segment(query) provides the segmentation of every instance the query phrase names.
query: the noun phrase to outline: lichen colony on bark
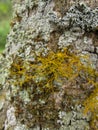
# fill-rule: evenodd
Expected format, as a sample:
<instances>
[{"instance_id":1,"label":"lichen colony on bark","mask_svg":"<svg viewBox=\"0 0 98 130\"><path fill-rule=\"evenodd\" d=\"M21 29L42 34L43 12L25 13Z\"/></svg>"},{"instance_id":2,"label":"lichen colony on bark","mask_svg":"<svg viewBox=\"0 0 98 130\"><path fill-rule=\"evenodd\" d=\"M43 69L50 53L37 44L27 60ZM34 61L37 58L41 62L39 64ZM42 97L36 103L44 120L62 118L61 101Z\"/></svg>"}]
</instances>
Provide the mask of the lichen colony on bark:
<instances>
[{"instance_id":1,"label":"lichen colony on bark","mask_svg":"<svg viewBox=\"0 0 98 130\"><path fill-rule=\"evenodd\" d=\"M56 130L96 130L98 126L97 121L97 114L98 103L96 98L98 98L98 85L97 81L98 73L98 38L97 34L98 30L98 10L97 5L98 1L95 3L89 0L85 1L81 0L79 2L76 0L70 0L70 3L66 0L16 0L18 1L13 0L13 18L11 22L11 30L8 36L7 41L6 48L4 52L0 58L0 65L1 69L0 74L1 79L0 82L0 114L4 115L0 121L0 130ZM83 115L84 106L85 104L87 112L90 110L90 114ZM91 101L92 109L88 105L89 99L91 100L93 95L93 100ZM91 120L93 120L93 125L91 125ZM85 99L87 102L84 103ZM94 91L94 94L91 93Z\"/></svg>"}]
</instances>

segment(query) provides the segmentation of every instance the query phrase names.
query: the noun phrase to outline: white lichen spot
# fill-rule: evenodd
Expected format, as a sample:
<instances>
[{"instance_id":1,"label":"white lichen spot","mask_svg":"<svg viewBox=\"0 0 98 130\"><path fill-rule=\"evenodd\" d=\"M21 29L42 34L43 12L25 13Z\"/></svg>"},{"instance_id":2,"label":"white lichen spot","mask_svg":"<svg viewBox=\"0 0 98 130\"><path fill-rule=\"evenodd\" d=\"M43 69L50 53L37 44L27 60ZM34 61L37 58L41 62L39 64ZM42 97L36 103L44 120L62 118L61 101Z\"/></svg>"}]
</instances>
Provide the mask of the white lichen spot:
<instances>
[{"instance_id":1,"label":"white lichen spot","mask_svg":"<svg viewBox=\"0 0 98 130\"><path fill-rule=\"evenodd\" d=\"M4 130L7 130L11 127L16 125L16 123L15 110L13 106L11 107L7 110L7 118L5 122L5 126Z\"/></svg>"}]
</instances>

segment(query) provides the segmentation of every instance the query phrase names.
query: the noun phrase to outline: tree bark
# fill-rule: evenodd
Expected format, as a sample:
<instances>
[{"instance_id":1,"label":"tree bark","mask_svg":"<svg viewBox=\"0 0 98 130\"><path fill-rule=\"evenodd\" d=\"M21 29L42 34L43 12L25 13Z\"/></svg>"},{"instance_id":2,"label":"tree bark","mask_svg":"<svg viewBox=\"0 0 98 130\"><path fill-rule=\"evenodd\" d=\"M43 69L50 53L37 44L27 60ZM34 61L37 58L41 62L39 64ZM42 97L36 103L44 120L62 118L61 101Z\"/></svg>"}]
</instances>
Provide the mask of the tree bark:
<instances>
[{"instance_id":1,"label":"tree bark","mask_svg":"<svg viewBox=\"0 0 98 130\"><path fill-rule=\"evenodd\" d=\"M61 89L66 89L67 94L61 91L56 94L52 95L54 97L54 101L51 100L51 96L47 97L47 94L41 95L37 89L34 81L26 82L24 86L12 84L14 83L12 82L19 83L19 77L14 75L10 75L11 70L15 67L11 65L17 64L21 66L21 62L24 63L35 63L37 58L41 56L46 57L50 50L56 53L58 50L63 51L64 47L68 47L74 51L78 51L78 53L83 55L88 54L91 60L92 66L96 69L98 69L98 35L97 37L98 29L98 0L38 0L13 0L13 18L10 24L11 28L10 32L7 38L7 42L5 50L3 54L1 54L0 61L0 65L1 69L0 74L1 79L0 82L0 114L2 118L0 121L0 130L61 130L92 130L96 128L91 128L90 123L91 115L84 116L82 111L83 109L80 98L87 96L89 94L82 94L85 92L77 88L76 91L74 87L72 91L72 88L68 91L70 84L66 87L62 82ZM74 96L72 103L68 104L66 103L70 102L68 98L73 94ZM46 101L46 97L48 98L49 101ZM56 103L56 109L54 106ZM61 94L63 96L58 96Z\"/></svg>"}]
</instances>

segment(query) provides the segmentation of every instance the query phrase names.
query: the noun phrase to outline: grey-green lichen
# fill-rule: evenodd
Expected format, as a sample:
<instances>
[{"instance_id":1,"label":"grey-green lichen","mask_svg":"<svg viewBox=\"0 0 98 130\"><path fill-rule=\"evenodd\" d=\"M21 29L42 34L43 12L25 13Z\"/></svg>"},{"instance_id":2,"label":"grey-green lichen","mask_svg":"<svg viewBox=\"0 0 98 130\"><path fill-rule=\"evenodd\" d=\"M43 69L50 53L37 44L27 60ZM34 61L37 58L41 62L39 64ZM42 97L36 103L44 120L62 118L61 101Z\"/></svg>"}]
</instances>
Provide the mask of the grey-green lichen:
<instances>
[{"instance_id":1,"label":"grey-green lichen","mask_svg":"<svg viewBox=\"0 0 98 130\"><path fill-rule=\"evenodd\" d=\"M87 31L91 31L94 30L92 31L98 30L98 8L96 8L93 10L89 7L88 7L83 3L78 3L78 4L71 7L63 18L59 18L58 20L58 17L54 14L56 13L53 13L53 17L52 15L50 22L51 20L51 23L56 23L54 24L58 26L58 28L65 29L69 27L69 28L74 27L79 27L83 30Z\"/></svg>"},{"instance_id":2,"label":"grey-green lichen","mask_svg":"<svg viewBox=\"0 0 98 130\"><path fill-rule=\"evenodd\" d=\"M62 125L60 129L61 130L78 130L76 129L83 130L90 130L90 128L88 124L88 123L90 120L90 115L87 117L84 116L83 113L81 113L82 108L80 104L80 106L75 106L75 107L72 112L66 112L68 113L64 112L60 112L59 114L61 120L63 120L58 122L62 124ZM76 111L77 109L77 113Z\"/></svg>"}]
</instances>

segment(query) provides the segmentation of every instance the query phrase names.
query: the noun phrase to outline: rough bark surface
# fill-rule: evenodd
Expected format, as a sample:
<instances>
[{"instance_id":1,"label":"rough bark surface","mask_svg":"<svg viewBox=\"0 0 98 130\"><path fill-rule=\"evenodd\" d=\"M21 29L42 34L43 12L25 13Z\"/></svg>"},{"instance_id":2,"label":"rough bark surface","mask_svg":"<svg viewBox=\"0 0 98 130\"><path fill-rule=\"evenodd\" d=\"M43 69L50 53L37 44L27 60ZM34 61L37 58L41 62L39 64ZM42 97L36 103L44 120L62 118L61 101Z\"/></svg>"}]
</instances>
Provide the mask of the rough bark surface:
<instances>
[{"instance_id":1,"label":"rough bark surface","mask_svg":"<svg viewBox=\"0 0 98 130\"><path fill-rule=\"evenodd\" d=\"M17 62L20 57L24 62L29 62L31 63L36 62L36 57L39 57L40 55L45 56L48 54L49 50L56 52L58 49L62 50L66 47L73 47L73 50L78 50L79 54L88 54L90 57L92 62L92 66L98 70L98 10L97 6L98 4L98 0L56 0L13 0L13 19L11 22L11 30L8 36L7 41L6 47L4 53L0 57L0 69L1 67L0 74L0 130L91 130L89 122L90 122L90 115L86 117L83 115L81 103L77 105L77 104L71 106L70 111L66 111L66 107L63 109L57 109L53 110L52 103L48 104L47 102L48 109L45 107L46 110L42 111L40 118L35 119L34 115L30 115L31 111L29 107L32 102L28 92L30 91L34 92L35 86L31 84L27 84L30 88L30 90L26 89L23 89L12 84L13 80L9 75L9 71L12 66L12 64ZM36 101L43 106L44 102L39 100L38 101L34 100L36 105ZM67 100L66 96L62 99L66 102ZM17 115L17 106L19 106L19 112ZM80 98L83 96L80 92ZM50 116L48 119L47 115ZM77 100L76 98L72 100Z\"/></svg>"}]
</instances>

